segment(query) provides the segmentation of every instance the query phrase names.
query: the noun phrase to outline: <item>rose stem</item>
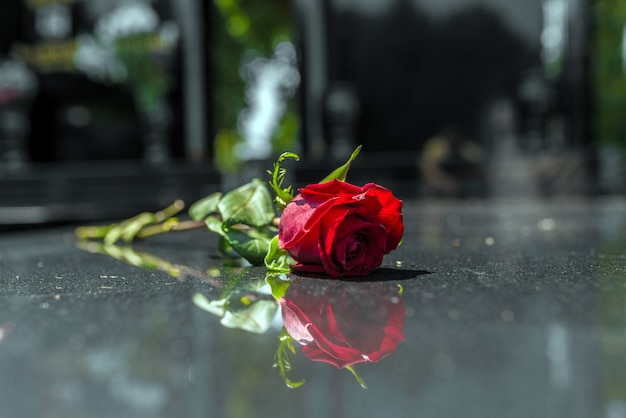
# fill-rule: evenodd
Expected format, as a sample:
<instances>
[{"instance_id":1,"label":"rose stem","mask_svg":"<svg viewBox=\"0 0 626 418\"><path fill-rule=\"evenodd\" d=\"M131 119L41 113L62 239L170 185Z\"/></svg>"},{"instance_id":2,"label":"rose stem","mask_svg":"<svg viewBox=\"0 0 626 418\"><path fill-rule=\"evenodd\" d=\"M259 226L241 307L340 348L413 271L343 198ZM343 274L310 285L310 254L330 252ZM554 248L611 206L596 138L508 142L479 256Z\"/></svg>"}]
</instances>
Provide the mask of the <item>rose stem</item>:
<instances>
[{"instance_id":1,"label":"rose stem","mask_svg":"<svg viewBox=\"0 0 626 418\"><path fill-rule=\"evenodd\" d=\"M75 229L75 235L81 239L93 239L104 238L112 228L118 225L117 223L113 223L113 224L101 226L82 226ZM167 207L154 213L156 222L161 222L175 215L185 208L185 204L181 199L177 200ZM154 225L155 229L163 228L161 225ZM173 228L169 228L177 231L180 227ZM168 231L162 231L161 234Z\"/></svg>"},{"instance_id":2,"label":"rose stem","mask_svg":"<svg viewBox=\"0 0 626 418\"><path fill-rule=\"evenodd\" d=\"M143 228L136 236L138 239L145 238L153 236L170 232L175 232L184 231L202 228L206 228L205 222L201 220L197 221L193 220L179 222L177 221L166 221L162 223L154 225L150 225Z\"/></svg>"},{"instance_id":3,"label":"rose stem","mask_svg":"<svg viewBox=\"0 0 626 418\"><path fill-rule=\"evenodd\" d=\"M175 215L185 208L185 202L179 199L164 209L159 211L155 212L155 215L157 222L160 222Z\"/></svg>"}]
</instances>

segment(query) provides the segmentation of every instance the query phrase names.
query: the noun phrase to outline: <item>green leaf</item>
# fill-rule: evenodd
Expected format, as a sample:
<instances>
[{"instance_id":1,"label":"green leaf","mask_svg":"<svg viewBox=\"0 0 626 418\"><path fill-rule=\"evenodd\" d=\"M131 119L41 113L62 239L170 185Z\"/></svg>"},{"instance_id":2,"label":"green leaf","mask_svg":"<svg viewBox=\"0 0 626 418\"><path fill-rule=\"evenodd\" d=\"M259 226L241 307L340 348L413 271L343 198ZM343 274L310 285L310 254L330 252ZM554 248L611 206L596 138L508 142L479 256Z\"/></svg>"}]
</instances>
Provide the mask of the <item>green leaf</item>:
<instances>
[{"instance_id":1,"label":"green leaf","mask_svg":"<svg viewBox=\"0 0 626 418\"><path fill-rule=\"evenodd\" d=\"M356 159L362 148L360 144L353 152L350 157L348 161L343 165L336 169L318 183L325 183L337 179L341 181L346 181L347 175L351 165L351 163Z\"/></svg>"},{"instance_id":2,"label":"green leaf","mask_svg":"<svg viewBox=\"0 0 626 418\"><path fill-rule=\"evenodd\" d=\"M224 236L220 236L217 248L222 257L231 264L234 261L240 260L244 260L232 247Z\"/></svg>"},{"instance_id":3,"label":"green leaf","mask_svg":"<svg viewBox=\"0 0 626 418\"><path fill-rule=\"evenodd\" d=\"M210 231L218 234L222 236L224 236L224 232L222 226L222 221L218 218L214 216L210 216L205 219L205 223L207 227Z\"/></svg>"},{"instance_id":4,"label":"green leaf","mask_svg":"<svg viewBox=\"0 0 626 418\"><path fill-rule=\"evenodd\" d=\"M367 389L367 387L364 381L358 374L354 368L353 365L343 367L348 370L349 370L363 389Z\"/></svg>"},{"instance_id":5,"label":"green leaf","mask_svg":"<svg viewBox=\"0 0 626 418\"><path fill-rule=\"evenodd\" d=\"M268 229L253 229L245 230L233 228L229 228L224 225L222 227L224 236L234 251L235 251L253 265L262 265L268 251L269 245L273 235Z\"/></svg>"},{"instance_id":6,"label":"green leaf","mask_svg":"<svg viewBox=\"0 0 626 418\"><path fill-rule=\"evenodd\" d=\"M255 179L250 182L239 187L225 194L218 203L218 208L225 226L231 226L237 224L242 224L259 227L269 225L275 216L272 200L271 196L264 182L259 179Z\"/></svg>"},{"instance_id":7,"label":"green leaf","mask_svg":"<svg viewBox=\"0 0 626 418\"><path fill-rule=\"evenodd\" d=\"M282 187L286 173L286 169L281 166L281 163L288 158L292 158L299 162L300 158L296 153L286 152L279 156L273 167L273 171L268 171L268 173L272 175L272 179L269 183L276 195L275 201L279 210L282 211L285 207L293 198L293 194L292 185L285 188Z\"/></svg>"},{"instance_id":8,"label":"green leaf","mask_svg":"<svg viewBox=\"0 0 626 418\"><path fill-rule=\"evenodd\" d=\"M193 220L200 220L204 219L208 216L213 214L218 213L218 204L223 195L221 192L216 192L199 200L190 206L188 212L190 216Z\"/></svg>"},{"instance_id":9,"label":"green leaf","mask_svg":"<svg viewBox=\"0 0 626 418\"><path fill-rule=\"evenodd\" d=\"M270 241L268 251L265 257L264 262L268 271L277 272L290 272L290 263L293 265L294 261L285 250L280 248L278 244L278 234Z\"/></svg>"},{"instance_id":10,"label":"green leaf","mask_svg":"<svg viewBox=\"0 0 626 418\"><path fill-rule=\"evenodd\" d=\"M273 297L278 300L284 296L290 284L290 280L285 280L281 277L287 277L283 274L279 273L268 273L265 278L266 283L270 286Z\"/></svg>"},{"instance_id":11,"label":"green leaf","mask_svg":"<svg viewBox=\"0 0 626 418\"><path fill-rule=\"evenodd\" d=\"M220 318L223 326L230 328L242 329L246 331L261 334L266 332L269 328L275 315L277 308L277 303L270 299L263 299L263 295L255 294L258 298L252 302L235 306L231 297L236 297L236 294L227 295L224 299L210 300L200 293L195 293L192 299L193 303L198 307Z\"/></svg>"}]
</instances>

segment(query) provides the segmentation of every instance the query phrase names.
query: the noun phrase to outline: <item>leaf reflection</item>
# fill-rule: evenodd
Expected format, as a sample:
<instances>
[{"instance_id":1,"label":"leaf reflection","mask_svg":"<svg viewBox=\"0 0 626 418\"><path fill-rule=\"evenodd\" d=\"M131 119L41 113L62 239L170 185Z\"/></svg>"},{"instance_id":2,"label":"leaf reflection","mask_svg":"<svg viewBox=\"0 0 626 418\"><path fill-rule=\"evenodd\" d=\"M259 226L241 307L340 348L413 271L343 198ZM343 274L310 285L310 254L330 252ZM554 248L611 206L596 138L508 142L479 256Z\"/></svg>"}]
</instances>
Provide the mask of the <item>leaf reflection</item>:
<instances>
[{"instance_id":1,"label":"leaf reflection","mask_svg":"<svg viewBox=\"0 0 626 418\"><path fill-rule=\"evenodd\" d=\"M278 309L278 305L270 293L266 292L267 285L261 280L246 281L237 287L224 292L221 297L211 300L201 293L197 293L193 296L192 300L196 306L220 318L220 322L224 327L241 329L249 332L261 334L267 332L270 327Z\"/></svg>"},{"instance_id":2,"label":"leaf reflection","mask_svg":"<svg viewBox=\"0 0 626 418\"><path fill-rule=\"evenodd\" d=\"M365 282L342 281L269 272L263 279L251 272L259 271L245 268L211 268L204 272L170 262L144 251L138 251L129 246L97 244L91 243L78 244L82 249L95 253L104 254L141 268L162 270L177 278L192 277L199 279L211 286L212 295L197 293L192 297L193 304L217 317L223 326L258 334L278 332L278 345L274 363L286 385L292 389L303 385L305 380L291 380L292 363L288 357L297 355L296 347L300 345L303 356L313 361L327 363L339 369L347 369L362 387L367 387L356 371L355 364L378 362L395 351L404 338L405 307L402 298L402 276L390 274L391 279Z\"/></svg>"}]
</instances>

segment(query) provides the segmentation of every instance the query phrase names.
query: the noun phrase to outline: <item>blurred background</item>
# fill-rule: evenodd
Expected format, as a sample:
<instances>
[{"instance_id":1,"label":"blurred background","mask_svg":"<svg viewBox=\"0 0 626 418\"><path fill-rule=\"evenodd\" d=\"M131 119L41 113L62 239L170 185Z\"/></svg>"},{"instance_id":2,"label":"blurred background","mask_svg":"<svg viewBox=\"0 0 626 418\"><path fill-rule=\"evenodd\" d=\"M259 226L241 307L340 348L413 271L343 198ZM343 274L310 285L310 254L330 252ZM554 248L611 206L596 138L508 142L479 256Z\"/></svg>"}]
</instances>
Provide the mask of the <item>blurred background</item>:
<instances>
[{"instance_id":1,"label":"blurred background","mask_svg":"<svg viewBox=\"0 0 626 418\"><path fill-rule=\"evenodd\" d=\"M298 0L5 0L0 5L0 229L62 222L79 222L126 217L145 210L158 210L178 198L192 202L216 190L229 189L254 176L261 176L278 154L289 149L305 157L290 170L290 183L316 182L345 159L359 143L365 147L349 175L352 183L379 182L403 198L585 197L624 193L623 155L626 138L626 3L622 0Z\"/></svg>"}]
</instances>

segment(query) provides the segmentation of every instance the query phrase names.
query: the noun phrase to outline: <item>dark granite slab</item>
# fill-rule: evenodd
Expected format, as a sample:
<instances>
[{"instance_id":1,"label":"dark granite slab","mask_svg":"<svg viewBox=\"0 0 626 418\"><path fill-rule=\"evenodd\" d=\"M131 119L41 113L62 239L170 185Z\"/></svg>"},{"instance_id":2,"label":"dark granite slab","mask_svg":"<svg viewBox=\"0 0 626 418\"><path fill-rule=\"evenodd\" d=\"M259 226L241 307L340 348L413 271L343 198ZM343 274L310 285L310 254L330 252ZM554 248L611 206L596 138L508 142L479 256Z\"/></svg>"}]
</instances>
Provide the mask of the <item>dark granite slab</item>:
<instances>
[{"instance_id":1,"label":"dark granite slab","mask_svg":"<svg viewBox=\"0 0 626 418\"><path fill-rule=\"evenodd\" d=\"M390 318L393 306L400 306L403 340L378 362L363 362L353 366L369 388L363 389L348 370L309 360L295 342L290 379L307 381L301 388L288 389L274 364L282 324L278 315L261 334L223 325L243 324L240 317L221 318L198 307L191 298L219 301L227 293L232 304L250 305L264 299L269 310L258 317L271 318L273 300L264 286L265 269L225 268L217 256L215 239L209 232L197 231L152 238L115 258L78 248L69 226L0 234L0 405L2 417L396 417L626 417L626 201L619 198L598 200L506 201L408 201L405 208L406 230L403 246L386 258L384 267L364 282L332 282L321 279L291 277L289 292L314 298L331 293L335 316L349 338L370 338L381 331L376 318ZM128 264L147 254L155 257L152 270ZM370 312L355 321L354 312Z\"/></svg>"}]
</instances>

